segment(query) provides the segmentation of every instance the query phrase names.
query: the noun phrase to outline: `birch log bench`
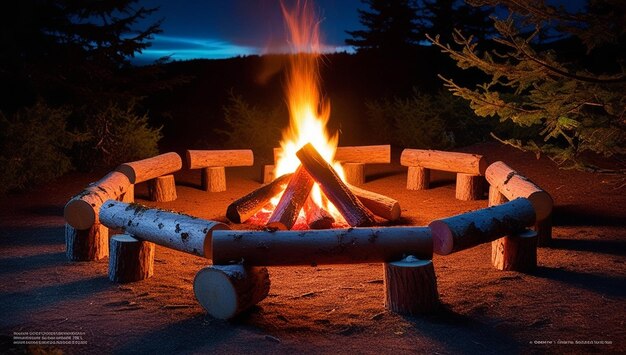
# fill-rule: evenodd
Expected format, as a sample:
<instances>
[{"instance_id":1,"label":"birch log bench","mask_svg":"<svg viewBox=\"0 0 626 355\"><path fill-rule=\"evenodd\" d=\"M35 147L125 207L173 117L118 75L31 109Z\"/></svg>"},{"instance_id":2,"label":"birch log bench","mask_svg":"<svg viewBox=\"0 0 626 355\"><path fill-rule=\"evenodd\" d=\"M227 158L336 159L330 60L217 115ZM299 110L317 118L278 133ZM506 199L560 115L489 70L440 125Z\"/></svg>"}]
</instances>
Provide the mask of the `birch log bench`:
<instances>
[{"instance_id":1,"label":"birch log bench","mask_svg":"<svg viewBox=\"0 0 626 355\"><path fill-rule=\"evenodd\" d=\"M465 201L481 199L483 194L482 183L482 176L487 166L486 159L480 155L464 153L431 150L405 149L401 155L401 165L408 167L407 178L407 189L412 190L424 190L429 188L431 169L452 172L456 173L456 199Z\"/></svg>"},{"instance_id":2,"label":"birch log bench","mask_svg":"<svg viewBox=\"0 0 626 355\"><path fill-rule=\"evenodd\" d=\"M252 150L187 150L187 161L189 169L201 169L201 186L204 191L211 192L219 192L226 191L226 184L225 167L246 166L252 166L254 163L254 158Z\"/></svg>"},{"instance_id":3,"label":"birch log bench","mask_svg":"<svg viewBox=\"0 0 626 355\"><path fill-rule=\"evenodd\" d=\"M176 152L170 152L149 158L137 161L122 164L115 169L127 176L132 185L148 181L148 192L150 200L160 202L167 202L176 200L177 196L174 176L172 174L178 171L182 168L182 159ZM132 202L129 196L125 201Z\"/></svg>"},{"instance_id":4,"label":"birch log bench","mask_svg":"<svg viewBox=\"0 0 626 355\"><path fill-rule=\"evenodd\" d=\"M389 164L391 161L391 150L390 145L375 145L371 146L355 146L337 147L334 159L342 164L345 176L345 181L352 185L358 186L364 184L365 180L365 171L364 169L366 164ZM274 165L266 165L264 168L264 183L268 183L275 178L273 171L282 153L282 148L274 148Z\"/></svg>"}]
</instances>

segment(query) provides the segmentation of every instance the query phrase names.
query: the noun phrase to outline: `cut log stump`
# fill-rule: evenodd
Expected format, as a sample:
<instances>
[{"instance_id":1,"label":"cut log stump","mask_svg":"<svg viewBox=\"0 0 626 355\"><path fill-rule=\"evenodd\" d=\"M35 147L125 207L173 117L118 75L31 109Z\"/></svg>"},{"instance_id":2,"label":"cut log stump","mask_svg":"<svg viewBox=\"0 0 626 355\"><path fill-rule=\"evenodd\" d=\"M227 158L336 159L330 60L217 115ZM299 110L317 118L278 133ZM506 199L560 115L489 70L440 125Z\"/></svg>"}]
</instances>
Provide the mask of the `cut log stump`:
<instances>
[{"instance_id":1,"label":"cut log stump","mask_svg":"<svg viewBox=\"0 0 626 355\"><path fill-rule=\"evenodd\" d=\"M342 165L344 172L346 182L352 185L358 186L365 183L365 172L364 167L366 166L362 163L344 163Z\"/></svg>"},{"instance_id":2,"label":"cut log stump","mask_svg":"<svg viewBox=\"0 0 626 355\"><path fill-rule=\"evenodd\" d=\"M264 165L263 176L262 182L265 184L269 183L275 179L276 178L275 173L275 166L273 165Z\"/></svg>"},{"instance_id":3,"label":"cut log stump","mask_svg":"<svg viewBox=\"0 0 626 355\"><path fill-rule=\"evenodd\" d=\"M201 169L201 185L203 190L209 192L219 192L226 191L226 184L225 167L208 167Z\"/></svg>"},{"instance_id":4,"label":"cut log stump","mask_svg":"<svg viewBox=\"0 0 626 355\"><path fill-rule=\"evenodd\" d=\"M430 260L420 260L412 256L410 256L399 261L384 264L385 302L385 307L391 311L405 315L414 315L432 312L436 310L439 304L436 278L432 261Z\"/></svg>"},{"instance_id":5,"label":"cut log stump","mask_svg":"<svg viewBox=\"0 0 626 355\"><path fill-rule=\"evenodd\" d=\"M488 205L489 206L494 206L502 204L508 201L508 199L495 187L491 185L489 186Z\"/></svg>"},{"instance_id":6,"label":"cut log stump","mask_svg":"<svg viewBox=\"0 0 626 355\"><path fill-rule=\"evenodd\" d=\"M481 176L462 173L456 173L456 199L463 201L477 200L482 199L483 195L483 179Z\"/></svg>"},{"instance_id":7,"label":"cut log stump","mask_svg":"<svg viewBox=\"0 0 626 355\"><path fill-rule=\"evenodd\" d=\"M110 280L114 282L124 283L138 281L151 277L153 275L154 255L155 247L154 243L139 240L128 234L119 234L111 237L109 247L110 253L108 275Z\"/></svg>"},{"instance_id":8,"label":"cut log stump","mask_svg":"<svg viewBox=\"0 0 626 355\"><path fill-rule=\"evenodd\" d=\"M511 271L531 271L535 269L537 265L537 232L530 230L525 231L507 236L499 239L492 242L492 263L496 269Z\"/></svg>"},{"instance_id":9,"label":"cut log stump","mask_svg":"<svg viewBox=\"0 0 626 355\"><path fill-rule=\"evenodd\" d=\"M196 275L193 286L195 297L208 314L217 319L229 319L257 304L268 295L270 287L269 273L265 267L245 267L241 265L215 265L201 269Z\"/></svg>"},{"instance_id":10,"label":"cut log stump","mask_svg":"<svg viewBox=\"0 0 626 355\"><path fill-rule=\"evenodd\" d=\"M94 223L89 229L81 230L75 228L68 224L65 225L66 256L71 261L93 261L102 259L108 256L108 228L107 228L99 223Z\"/></svg>"},{"instance_id":11,"label":"cut log stump","mask_svg":"<svg viewBox=\"0 0 626 355\"><path fill-rule=\"evenodd\" d=\"M430 169L425 168L416 166L409 166L407 173L407 190L426 190L429 188L430 176Z\"/></svg>"},{"instance_id":12,"label":"cut log stump","mask_svg":"<svg viewBox=\"0 0 626 355\"><path fill-rule=\"evenodd\" d=\"M168 202L176 200L177 196L175 181L174 175L164 175L148 181L148 192L150 200L160 202Z\"/></svg>"}]
</instances>

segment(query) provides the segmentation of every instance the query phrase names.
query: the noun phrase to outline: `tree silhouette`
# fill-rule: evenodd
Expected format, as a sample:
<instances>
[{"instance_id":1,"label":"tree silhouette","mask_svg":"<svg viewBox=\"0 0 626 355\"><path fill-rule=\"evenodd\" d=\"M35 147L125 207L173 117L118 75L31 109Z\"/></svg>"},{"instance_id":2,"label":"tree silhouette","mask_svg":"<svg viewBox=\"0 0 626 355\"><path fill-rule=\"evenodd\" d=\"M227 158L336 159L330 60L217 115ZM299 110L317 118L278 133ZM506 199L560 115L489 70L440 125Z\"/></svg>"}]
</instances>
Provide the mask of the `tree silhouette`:
<instances>
[{"instance_id":1,"label":"tree silhouette","mask_svg":"<svg viewBox=\"0 0 626 355\"><path fill-rule=\"evenodd\" d=\"M487 6L479 7L474 7L467 4L462 0L419 0L417 4L419 31L422 34L428 34L432 36L439 35L441 40L445 43L451 42L453 38L453 34L455 30L460 30L465 33L470 33L477 39L483 40L490 34L494 32L489 16L493 9Z\"/></svg>"}]
</instances>

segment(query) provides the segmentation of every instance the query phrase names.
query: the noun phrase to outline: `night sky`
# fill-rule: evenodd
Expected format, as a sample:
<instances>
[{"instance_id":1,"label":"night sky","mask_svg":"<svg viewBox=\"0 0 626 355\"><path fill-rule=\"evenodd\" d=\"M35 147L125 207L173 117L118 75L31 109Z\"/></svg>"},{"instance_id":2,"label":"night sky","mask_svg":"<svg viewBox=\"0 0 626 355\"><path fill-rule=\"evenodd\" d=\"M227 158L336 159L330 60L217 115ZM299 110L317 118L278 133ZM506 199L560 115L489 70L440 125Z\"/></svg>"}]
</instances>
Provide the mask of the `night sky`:
<instances>
[{"instance_id":1,"label":"night sky","mask_svg":"<svg viewBox=\"0 0 626 355\"><path fill-rule=\"evenodd\" d=\"M163 33L155 37L153 45L137 57L134 62L138 64L146 63L170 54L172 60L182 60L198 58L220 59L243 55L271 53L283 53L287 51L285 33L279 0L140 0L141 5L147 7L160 7L160 9L149 21L165 18L162 25ZM345 46L346 30L361 29L356 9L364 7L360 0L314 0L314 5L322 20L321 25L322 37L327 51L352 51L350 47ZM550 3L561 3L570 10L580 10L585 0L555 0ZM286 0L288 7L297 0Z\"/></svg>"}]
</instances>

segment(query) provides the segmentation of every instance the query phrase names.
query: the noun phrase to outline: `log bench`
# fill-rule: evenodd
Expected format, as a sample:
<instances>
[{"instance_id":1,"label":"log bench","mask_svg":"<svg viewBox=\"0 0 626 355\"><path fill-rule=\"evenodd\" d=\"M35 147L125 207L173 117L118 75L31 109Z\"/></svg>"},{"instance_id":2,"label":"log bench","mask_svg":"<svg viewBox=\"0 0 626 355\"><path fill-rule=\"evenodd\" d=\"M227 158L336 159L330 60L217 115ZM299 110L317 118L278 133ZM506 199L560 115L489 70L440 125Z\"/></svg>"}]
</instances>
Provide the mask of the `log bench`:
<instances>
[{"instance_id":1,"label":"log bench","mask_svg":"<svg viewBox=\"0 0 626 355\"><path fill-rule=\"evenodd\" d=\"M431 169L452 172L456 173L456 199L465 201L481 199L483 194L482 183L482 176L487 166L487 162L483 156L474 154L432 150L406 149L401 153L401 165L408 167L407 180L407 190L424 190L429 188Z\"/></svg>"},{"instance_id":2,"label":"log bench","mask_svg":"<svg viewBox=\"0 0 626 355\"><path fill-rule=\"evenodd\" d=\"M362 185L365 181L365 164L389 164L391 161L391 150L390 145L373 145L371 146L355 146L337 147L334 160L340 162L343 168L346 182L356 186ZM275 178L274 174L274 170L278 160L282 152L282 148L274 148L274 165L266 165L264 168L264 177L263 182L267 183Z\"/></svg>"},{"instance_id":3,"label":"log bench","mask_svg":"<svg viewBox=\"0 0 626 355\"><path fill-rule=\"evenodd\" d=\"M252 150L187 150L186 156L189 169L201 169L201 186L204 191L211 192L219 192L226 191L226 186L225 167L246 166L252 166L254 162L254 158Z\"/></svg>"},{"instance_id":4,"label":"log bench","mask_svg":"<svg viewBox=\"0 0 626 355\"><path fill-rule=\"evenodd\" d=\"M122 164L116 168L116 171L122 173L127 176L132 185L144 182L148 182L148 192L150 200L160 202L167 202L176 200L177 196L174 176L172 174L178 171L182 168L182 159L176 152L170 152L141 160ZM128 202L132 202L135 196L131 195L127 195L123 200ZM131 194L134 193L134 190L129 190Z\"/></svg>"}]
</instances>

